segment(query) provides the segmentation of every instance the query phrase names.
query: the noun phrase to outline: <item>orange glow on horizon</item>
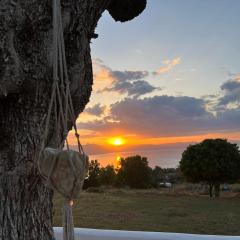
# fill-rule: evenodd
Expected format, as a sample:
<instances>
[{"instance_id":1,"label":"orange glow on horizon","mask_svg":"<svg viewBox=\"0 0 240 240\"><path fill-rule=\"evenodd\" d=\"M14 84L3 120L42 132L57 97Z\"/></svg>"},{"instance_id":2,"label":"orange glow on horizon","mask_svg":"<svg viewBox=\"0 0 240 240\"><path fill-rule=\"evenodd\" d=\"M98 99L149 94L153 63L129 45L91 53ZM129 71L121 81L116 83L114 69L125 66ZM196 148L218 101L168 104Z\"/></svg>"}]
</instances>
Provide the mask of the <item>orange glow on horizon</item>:
<instances>
[{"instance_id":1,"label":"orange glow on horizon","mask_svg":"<svg viewBox=\"0 0 240 240\"><path fill-rule=\"evenodd\" d=\"M180 143L199 142L205 139L210 138L225 138L231 141L239 141L240 137L240 131L230 132L219 132L195 135L185 136L175 136L157 137L155 138L146 136L132 135L122 133L121 137L112 137L107 134L103 137L101 134L89 131L81 130L79 131L81 138L81 142L83 145L88 144L94 144L107 147L109 148L109 151L114 150L113 147L118 147L126 145L127 146L146 145L154 145L171 144ZM72 131L69 133L68 140L70 145L77 145L76 138ZM127 137L127 142L125 141Z\"/></svg>"}]
</instances>

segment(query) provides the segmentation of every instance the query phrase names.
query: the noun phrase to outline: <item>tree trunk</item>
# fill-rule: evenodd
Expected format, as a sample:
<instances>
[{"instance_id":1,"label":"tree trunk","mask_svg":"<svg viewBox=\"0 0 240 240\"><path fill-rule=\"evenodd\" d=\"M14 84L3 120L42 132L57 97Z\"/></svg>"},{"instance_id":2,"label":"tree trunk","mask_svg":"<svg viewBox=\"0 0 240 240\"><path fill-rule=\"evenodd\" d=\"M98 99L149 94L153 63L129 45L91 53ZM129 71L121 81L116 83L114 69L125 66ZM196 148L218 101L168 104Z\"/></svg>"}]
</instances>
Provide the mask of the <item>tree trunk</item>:
<instances>
[{"instance_id":1,"label":"tree trunk","mask_svg":"<svg viewBox=\"0 0 240 240\"><path fill-rule=\"evenodd\" d=\"M0 177L0 207L1 205L0 214L0 222L1 226L0 239L22 240L31 239L48 240L53 239L52 222L52 192L46 189L40 181L37 181L36 177L27 176L5 175ZM30 189L30 181L36 181L35 184L34 189Z\"/></svg>"},{"instance_id":2,"label":"tree trunk","mask_svg":"<svg viewBox=\"0 0 240 240\"><path fill-rule=\"evenodd\" d=\"M214 184L214 194L216 198L220 197L220 184Z\"/></svg>"},{"instance_id":3,"label":"tree trunk","mask_svg":"<svg viewBox=\"0 0 240 240\"><path fill-rule=\"evenodd\" d=\"M48 108L52 85L52 56L51 52L52 46L52 1L46 0L29 0L19 1L14 0L0 2L0 240L54 240L52 225L52 191L45 187L39 175L37 167L37 157L39 153L44 122ZM67 62L68 66L71 92L75 114L75 118L82 111L89 100L92 88L92 65L90 53L90 41L97 23L109 0L74 0L68 1L62 0L62 9ZM51 119L46 145L50 147L56 147L62 139L58 139L55 133L55 120Z\"/></svg>"},{"instance_id":4,"label":"tree trunk","mask_svg":"<svg viewBox=\"0 0 240 240\"><path fill-rule=\"evenodd\" d=\"M6 101L2 100L0 107L1 132L0 141L0 239L16 240L33 239L38 239L45 240L53 239L52 220L52 191L46 188L40 178L36 165L36 154L39 150L40 142L40 134L38 125L43 115L43 110L31 108L32 104L25 101L21 103L16 102L16 100L13 96Z\"/></svg>"},{"instance_id":5,"label":"tree trunk","mask_svg":"<svg viewBox=\"0 0 240 240\"><path fill-rule=\"evenodd\" d=\"M213 196L213 184L209 184L209 195L211 199Z\"/></svg>"}]
</instances>

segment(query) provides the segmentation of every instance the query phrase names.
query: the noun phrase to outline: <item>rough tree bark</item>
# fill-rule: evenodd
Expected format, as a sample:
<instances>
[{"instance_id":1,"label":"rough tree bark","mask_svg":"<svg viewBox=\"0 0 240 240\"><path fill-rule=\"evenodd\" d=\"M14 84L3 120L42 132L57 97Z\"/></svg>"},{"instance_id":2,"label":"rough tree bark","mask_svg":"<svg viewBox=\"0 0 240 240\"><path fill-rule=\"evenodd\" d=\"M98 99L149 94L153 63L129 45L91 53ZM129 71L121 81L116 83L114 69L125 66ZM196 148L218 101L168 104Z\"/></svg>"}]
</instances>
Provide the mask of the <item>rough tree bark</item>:
<instances>
[{"instance_id":1,"label":"rough tree bark","mask_svg":"<svg viewBox=\"0 0 240 240\"><path fill-rule=\"evenodd\" d=\"M0 132L0 239L16 240L25 239L53 239L52 222L52 191L45 188L39 176L36 166L35 157L39 150L42 131L40 125L47 111L52 82L51 58L52 36L52 2L48 0L11 0L0 1ZM107 0L74 0L70 1L62 1L63 17L65 30L64 34L66 46L67 59L71 84L71 92L76 116L83 110L89 99L92 87L92 67L89 44L98 20L106 7ZM51 123L47 146L56 147L58 143L53 131L54 122Z\"/></svg>"},{"instance_id":2,"label":"rough tree bark","mask_svg":"<svg viewBox=\"0 0 240 240\"><path fill-rule=\"evenodd\" d=\"M42 123L47 112L52 84L52 0L0 0L0 240L33 240L37 239L46 240L53 239L52 220L52 191L46 188L41 180L36 166L36 156L39 152L40 146L40 140L43 133ZM92 65L90 53L90 39L95 36L94 31L98 21L103 12L107 8L116 21L129 20L138 15L145 7L147 0L61 0L67 61L70 81L71 94L74 106L75 118L82 111L89 100L92 88ZM52 119L50 127L46 146L55 147L59 144L54 129L55 124ZM129 15L121 19L121 6L125 16L129 1L132 7L136 4L143 2L135 12L133 8L129 11ZM116 9L112 6L119 1L123 2ZM107 7L111 6L111 10Z\"/></svg>"}]
</instances>

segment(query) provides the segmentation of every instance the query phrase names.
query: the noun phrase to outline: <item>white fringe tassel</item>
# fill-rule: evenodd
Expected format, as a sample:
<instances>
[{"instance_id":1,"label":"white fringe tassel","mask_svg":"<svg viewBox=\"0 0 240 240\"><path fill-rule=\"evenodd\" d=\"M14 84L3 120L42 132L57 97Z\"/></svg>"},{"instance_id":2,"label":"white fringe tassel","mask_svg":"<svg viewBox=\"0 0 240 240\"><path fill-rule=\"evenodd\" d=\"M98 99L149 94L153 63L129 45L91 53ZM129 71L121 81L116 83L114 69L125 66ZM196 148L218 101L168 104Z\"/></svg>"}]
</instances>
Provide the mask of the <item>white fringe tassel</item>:
<instances>
[{"instance_id":1,"label":"white fringe tassel","mask_svg":"<svg viewBox=\"0 0 240 240\"><path fill-rule=\"evenodd\" d=\"M73 222L72 209L73 201L67 201L64 203L63 210L63 239L66 240L74 240L74 226Z\"/></svg>"}]
</instances>

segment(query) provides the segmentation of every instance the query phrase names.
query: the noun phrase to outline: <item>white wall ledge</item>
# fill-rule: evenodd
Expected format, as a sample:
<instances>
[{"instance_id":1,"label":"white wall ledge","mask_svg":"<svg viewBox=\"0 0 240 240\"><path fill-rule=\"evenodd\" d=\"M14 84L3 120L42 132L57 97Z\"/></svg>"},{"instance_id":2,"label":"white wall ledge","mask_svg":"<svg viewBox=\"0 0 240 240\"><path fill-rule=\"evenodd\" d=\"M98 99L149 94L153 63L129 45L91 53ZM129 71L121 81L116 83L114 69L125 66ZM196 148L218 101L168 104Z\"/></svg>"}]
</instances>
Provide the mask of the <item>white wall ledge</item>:
<instances>
[{"instance_id":1,"label":"white wall ledge","mask_svg":"<svg viewBox=\"0 0 240 240\"><path fill-rule=\"evenodd\" d=\"M240 240L240 236L226 236L204 235L186 234L172 233L149 232L129 231L107 230L88 229L82 228L75 228L75 240ZM62 235L62 228L60 227L55 227L54 230L56 240L63 240Z\"/></svg>"}]
</instances>

